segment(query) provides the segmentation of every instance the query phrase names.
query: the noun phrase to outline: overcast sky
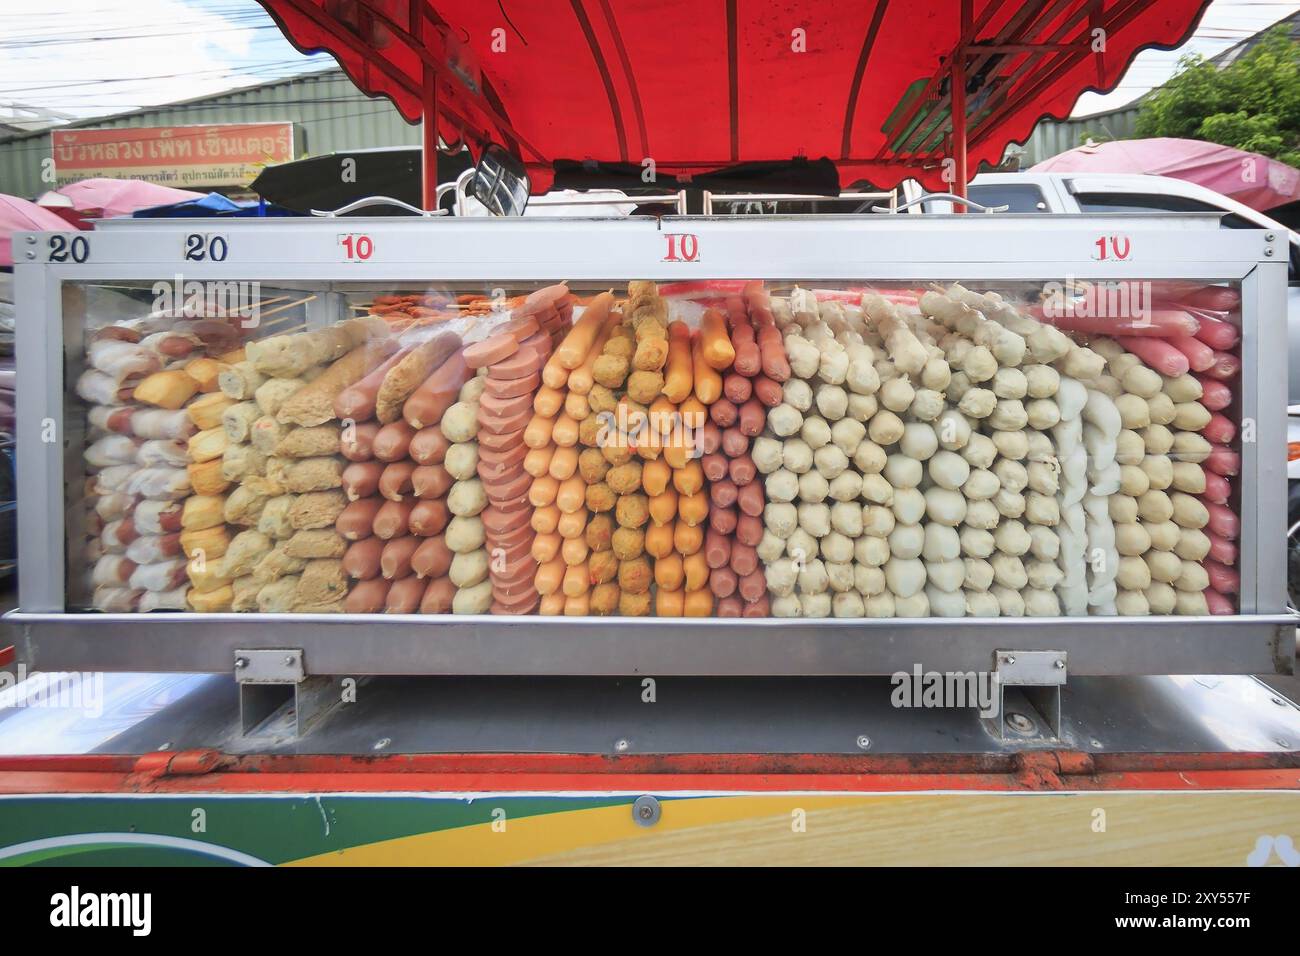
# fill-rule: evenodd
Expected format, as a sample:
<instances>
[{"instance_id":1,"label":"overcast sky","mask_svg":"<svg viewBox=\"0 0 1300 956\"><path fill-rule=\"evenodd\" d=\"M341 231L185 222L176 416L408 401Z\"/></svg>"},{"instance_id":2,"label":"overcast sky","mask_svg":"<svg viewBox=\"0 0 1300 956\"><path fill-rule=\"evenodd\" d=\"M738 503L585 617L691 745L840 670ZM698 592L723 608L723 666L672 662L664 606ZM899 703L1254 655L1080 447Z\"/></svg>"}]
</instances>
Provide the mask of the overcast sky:
<instances>
[{"instance_id":1,"label":"overcast sky","mask_svg":"<svg viewBox=\"0 0 1300 956\"><path fill-rule=\"evenodd\" d=\"M0 0L0 102L41 106L83 118L195 97L334 64L328 56L304 57L285 41L263 9L252 0ZM1147 51L1139 56L1118 89L1106 97L1085 93L1075 110L1077 116L1122 105L1168 78L1181 54L1192 50L1210 56L1299 9L1300 3L1275 0L1215 0L1192 41L1178 52Z\"/></svg>"}]
</instances>

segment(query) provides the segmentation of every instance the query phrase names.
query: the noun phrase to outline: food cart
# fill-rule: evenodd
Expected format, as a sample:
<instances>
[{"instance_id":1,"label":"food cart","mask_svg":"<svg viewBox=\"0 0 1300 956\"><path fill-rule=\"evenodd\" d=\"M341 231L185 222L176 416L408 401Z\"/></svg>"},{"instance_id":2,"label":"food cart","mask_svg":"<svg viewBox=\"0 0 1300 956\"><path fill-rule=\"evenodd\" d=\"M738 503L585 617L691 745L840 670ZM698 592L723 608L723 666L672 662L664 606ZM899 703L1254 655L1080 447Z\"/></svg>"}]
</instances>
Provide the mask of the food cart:
<instances>
[{"instance_id":1,"label":"food cart","mask_svg":"<svg viewBox=\"0 0 1300 956\"><path fill-rule=\"evenodd\" d=\"M1258 676L1293 672L1296 623L1285 602L1284 513L1285 238L1196 215L1067 217L968 215L578 219L339 218L219 223L107 222L90 235L17 235L19 447L20 608L9 616L25 667L69 674L91 715L14 707L0 720L3 859L256 863L529 862L1270 862L1274 836L1295 829L1300 712ZM681 445L643 430L616 456L596 433L599 386L616 416L670 405L673 422L704 415ZM374 85L395 81L393 43L412 31L375 8L346 29L298 0L283 5L354 53L367 28L389 48ZM425 89L429 111L472 128L469 107L437 93L451 72ZM994 4L974 18L963 4L963 45L1001 17ZM977 706L956 705L943 685L967 678ZM389 375L429 357L403 392ZM1016 53L1006 36L976 56ZM1191 22L1162 21L1171 41Z\"/></svg>"}]
</instances>

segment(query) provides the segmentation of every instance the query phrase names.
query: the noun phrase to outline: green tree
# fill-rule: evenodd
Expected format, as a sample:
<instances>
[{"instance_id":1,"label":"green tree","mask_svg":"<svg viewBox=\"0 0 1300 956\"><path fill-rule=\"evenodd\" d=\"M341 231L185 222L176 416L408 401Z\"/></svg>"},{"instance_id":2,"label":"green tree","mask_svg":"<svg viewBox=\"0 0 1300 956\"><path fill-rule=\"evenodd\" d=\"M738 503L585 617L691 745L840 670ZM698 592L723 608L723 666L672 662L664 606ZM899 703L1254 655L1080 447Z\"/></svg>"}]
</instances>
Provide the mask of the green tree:
<instances>
[{"instance_id":1,"label":"green tree","mask_svg":"<svg viewBox=\"0 0 1300 956\"><path fill-rule=\"evenodd\" d=\"M1182 57L1178 74L1144 101L1136 125L1137 137L1169 136L1209 141L1265 155L1300 168L1300 44L1293 43L1285 26L1272 29L1253 49L1222 70L1197 54Z\"/></svg>"}]
</instances>

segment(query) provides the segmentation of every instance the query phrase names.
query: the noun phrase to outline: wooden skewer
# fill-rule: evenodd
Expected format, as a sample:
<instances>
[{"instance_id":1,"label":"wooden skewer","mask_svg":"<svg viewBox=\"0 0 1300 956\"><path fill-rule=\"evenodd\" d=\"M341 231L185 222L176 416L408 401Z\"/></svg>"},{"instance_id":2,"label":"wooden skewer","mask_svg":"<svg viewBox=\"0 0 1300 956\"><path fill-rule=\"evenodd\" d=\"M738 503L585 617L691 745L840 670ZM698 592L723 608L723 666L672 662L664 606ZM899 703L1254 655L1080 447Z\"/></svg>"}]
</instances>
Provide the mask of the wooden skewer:
<instances>
[{"instance_id":1,"label":"wooden skewer","mask_svg":"<svg viewBox=\"0 0 1300 956\"><path fill-rule=\"evenodd\" d=\"M260 318L264 319L287 310L307 303L316 299L317 295L313 294L301 299L282 305L270 310L261 313Z\"/></svg>"}]
</instances>

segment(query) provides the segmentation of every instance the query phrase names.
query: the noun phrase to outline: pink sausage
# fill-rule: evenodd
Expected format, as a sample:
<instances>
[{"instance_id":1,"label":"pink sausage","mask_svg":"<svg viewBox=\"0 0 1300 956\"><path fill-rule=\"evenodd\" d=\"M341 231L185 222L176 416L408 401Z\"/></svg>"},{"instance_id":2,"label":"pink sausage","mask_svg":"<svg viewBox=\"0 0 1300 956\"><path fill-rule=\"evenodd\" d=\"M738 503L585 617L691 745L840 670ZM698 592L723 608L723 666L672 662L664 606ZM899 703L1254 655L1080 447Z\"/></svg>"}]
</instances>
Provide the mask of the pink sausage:
<instances>
[{"instance_id":1,"label":"pink sausage","mask_svg":"<svg viewBox=\"0 0 1300 956\"><path fill-rule=\"evenodd\" d=\"M1209 576L1211 589L1224 594L1239 594L1240 579L1237 571L1215 561L1207 559L1202 562L1202 566Z\"/></svg>"},{"instance_id":2,"label":"pink sausage","mask_svg":"<svg viewBox=\"0 0 1300 956\"><path fill-rule=\"evenodd\" d=\"M1205 489L1202 495L1206 500L1220 504L1227 504L1231 495L1231 485L1227 478L1209 471L1204 471Z\"/></svg>"},{"instance_id":3,"label":"pink sausage","mask_svg":"<svg viewBox=\"0 0 1300 956\"><path fill-rule=\"evenodd\" d=\"M1202 592L1206 600L1210 615L1219 616L1236 614L1235 607L1231 599L1211 588Z\"/></svg>"},{"instance_id":4,"label":"pink sausage","mask_svg":"<svg viewBox=\"0 0 1300 956\"><path fill-rule=\"evenodd\" d=\"M1228 448L1221 446L1214 446L1203 464L1206 471L1222 476L1230 477L1240 474L1240 457L1238 453Z\"/></svg>"},{"instance_id":5,"label":"pink sausage","mask_svg":"<svg viewBox=\"0 0 1300 956\"><path fill-rule=\"evenodd\" d=\"M728 567L719 567L710 571L709 586L715 597L724 598L735 593L738 583L737 575Z\"/></svg>"},{"instance_id":6,"label":"pink sausage","mask_svg":"<svg viewBox=\"0 0 1300 956\"><path fill-rule=\"evenodd\" d=\"M1240 523L1238 517L1226 506L1212 502L1202 502L1209 512L1209 520L1206 527L1207 532L1232 540L1236 540L1240 531Z\"/></svg>"},{"instance_id":7,"label":"pink sausage","mask_svg":"<svg viewBox=\"0 0 1300 956\"><path fill-rule=\"evenodd\" d=\"M1240 338L1239 330L1235 325L1202 315L1200 328L1195 337L1200 341L1215 350L1222 351L1232 348Z\"/></svg>"},{"instance_id":8,"label":"pink sausage","mask_svg":"<svg viewBox=\"0 0 1300 956\"><path fill-rule=\"evenodd\" d=\"M731 458L728 464L728 474L732 482L739 487L751 482L756 474L756 467L747 452L740 456Z\"/></svg>"},{"instance_id":9,"label":"pink sausage","mask_svg":"<svg viewBox=\"0 0 1300 956\"><path fill-rule=\"evenodd\" d=\"M1215 351L1215 364L1211 367L1204 370L1207 375L1218 380L1227 381L1233 379L1240 371L1241 366L1240 361L1237 357L1229 353Z\"/></svg>"},{"instance_id":10,"label":"pink sausage","mask_svg":"<svg viewBox=\"0 0 1300 956\"><path fill-rule=\"evenodd\" d=\"M732 508L720 508L712 507L709 512L709 528L722 535L729 535L737 529L737 517L736 510Z\"/></svg>"},{"instance_id":11,"label":"pink sausage","mask_svg":"<svg viewBox=\"0 0 1300 956\"><path fill-rule=\"evenodd\" d=\"M712 569L722 568L729 564L731 552L731 539L710 529L705 535L704 550L706 562Z\"/></svg>"},{"instance_id":12,"label":"pink sausage","mask_svg":"<svg viewBox=\"0 0 1300 956\"><path fill-rule=\"evenodd\" d=\"M1140 358L1155 371L1167 376L1174 377L1186 373L1190 367L1190 362L1186 355L1167 341L1157 338L1142 338L1126 336L1115 338L1124 348Z\"/></svg>"},{"instance_id":13,"label":"pink sausage","mask_svg":"<svg viewBox=\"0 0 1300 956\"><path fill-rule=\"evenodd\" d=\"M1167 341L1187 357L1191 370L1199 372L1204 371L1214 366L1216 360L1215 351L1203 342L1192 336L1179 336Z\"/></svg>"},{"instance_id":14,"label":"pink sausage","mask_svg":"<svg viewBox=\"0 0 1300 956\"><path fill-rule=\"evenodd\" d=\"M1203 393L1200 401L1209 411L1219 411L1227 407L1231 404L1233 397L1231 388L1224 382L1201 375L1196 376L1202 387Z\"/></svg>"},{"instance_id":15,"label":"pink sausage","mask_svg":"<svg viewBox=\"0 0 1300 956\"><path fill-rule=\"evenodd\" d=\"M1216 412L1211 415L1211 419L1202 430L1203 436L1212 443L1225 445L1230 443L1235 435L1236 427L1233 422L1220 413Z\"/></svg>"},{"instance_id":16,"label":"pink sausage","mask_svg":"<svg viewBox=\"0 0 1300 956\"><path fill-rule=\"evenodd\" d=\"M1207 555L1210 559L1226 566L1235 566L1237 559L1237 547L1233 542L1214 534L1208 534L1210 545Z\"/></svg>"}]
</instances>

